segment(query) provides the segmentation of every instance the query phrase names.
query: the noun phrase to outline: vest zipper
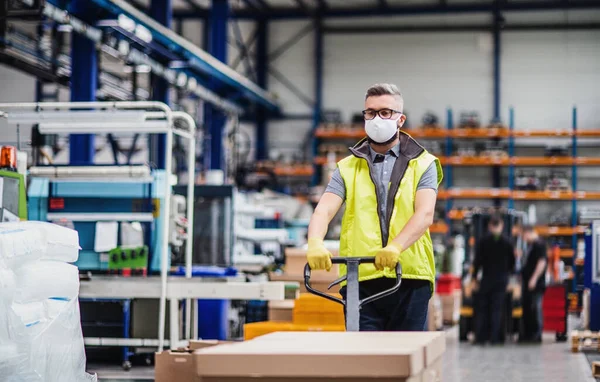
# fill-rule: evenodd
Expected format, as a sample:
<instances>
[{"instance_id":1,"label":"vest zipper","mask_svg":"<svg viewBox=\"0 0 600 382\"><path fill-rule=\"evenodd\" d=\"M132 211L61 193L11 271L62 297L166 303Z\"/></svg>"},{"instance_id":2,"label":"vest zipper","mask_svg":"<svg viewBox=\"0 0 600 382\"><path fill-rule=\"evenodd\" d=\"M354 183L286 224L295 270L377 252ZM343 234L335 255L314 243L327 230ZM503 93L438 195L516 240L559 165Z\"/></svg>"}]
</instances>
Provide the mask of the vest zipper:
<instances>
[{"instance_id":1,"label":"vest zipper","mask_svg":"<svg viewBox=\"0 0 600 382\"><path fill-rule=\"evenodd\" d=\"M384 241L383 234L382 217L380 211L380 207L381 207L378 187L373 177L371 164L367 157L360 154L356 152L353 152L354 155L366 161L369 169L369 175L372 182L375 188L377 205L376 207L380 229L380 233L382 248L387 244L387 239Z\"/></svg>"}]
</instances>

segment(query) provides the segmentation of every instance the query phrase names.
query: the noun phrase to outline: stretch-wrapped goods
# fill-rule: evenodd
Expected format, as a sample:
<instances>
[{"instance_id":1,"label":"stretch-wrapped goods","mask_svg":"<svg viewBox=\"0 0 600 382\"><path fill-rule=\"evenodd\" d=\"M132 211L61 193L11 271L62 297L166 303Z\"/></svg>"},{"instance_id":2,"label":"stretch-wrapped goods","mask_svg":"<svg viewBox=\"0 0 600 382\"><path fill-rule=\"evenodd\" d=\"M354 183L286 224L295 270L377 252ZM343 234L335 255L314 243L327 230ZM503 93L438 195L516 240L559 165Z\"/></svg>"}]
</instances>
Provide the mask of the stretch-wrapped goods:
<instances>
[{"instance_id":1,"label":"stretch-wrapped goods","mask_svg":"<svg viewBox=\"0 0 600 382\"><path fill-rule=\"evenodd\" d=\"M45 222L25 221L27 222L0 223L0 262L4 262L6 267L14 269L25 263L40 259L60 261L69 263L77 260L80 248L79 243L79 239L77 231L68 228Z\"/></svg>"},{"instance_id":2,"label":"stretch-wrapped goods","mask_svg":"<svg viewBox=\"0 0 600 382\"><path fill-rule=\"evenodd\" d=\"M79 247L77 231L44 222L20 222L15 223L0 223L0 381L5 382L94 382L98 378L85 372L86 361L81 327L78 297L79 285L78 267L67 263L77 261Z\"/></svg>"}]
</instances>

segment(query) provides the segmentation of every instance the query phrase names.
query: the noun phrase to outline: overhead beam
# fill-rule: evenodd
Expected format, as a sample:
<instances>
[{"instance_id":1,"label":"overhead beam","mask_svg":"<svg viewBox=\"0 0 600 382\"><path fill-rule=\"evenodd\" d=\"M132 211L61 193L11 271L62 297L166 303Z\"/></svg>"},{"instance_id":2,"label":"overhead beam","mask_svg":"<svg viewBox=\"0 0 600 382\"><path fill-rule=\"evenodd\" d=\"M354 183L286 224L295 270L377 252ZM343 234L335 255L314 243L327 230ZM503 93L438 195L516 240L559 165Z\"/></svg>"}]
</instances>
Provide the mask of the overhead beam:
<instances>
[{"instance_id":1,"label":"overhead beam","mask_svg":"<svg viewBox=\"0 0 600 382\"><path fill-rule=\"evenodd\" d=\"M451 13L490 13L494 11L494 3L473 2L469 3L442 3L406 5L399 6L391 5L384 9L379 7L322 7L319 14L324 18L337 18L356 17L379 16L383 17L390 16ZM594 0L571 0L567 2L563 0L531 1L517 2L502 2L500 6L503 12L556 10L575 9L600 9L600 1ZM308 17L305 13L296 8L282 7L270 7L270 9L257 14L248 9L239 9L233 12L231 16L237 18L255 19L261 17L265 17L273 19L298 19ZM184 18L197 18L198 16L188 11L176 11L173 17ZM325 2L319 2L325 6Z\"/></svg>"},{"instance_id":2,"label":"overhead beam","mask_svg":"<svg viewBox=\"0 0 600 382\"><path fill-rule=\"evenodd\" d=\"M493 31L493 24L475 24L473 25L455 25L441 26L437 25L425 26L383 26L339 27L328 27L324 28L324 32L328 34L375 34L398 33L418 33L441 32L489 32ZM550 31L569 30L600 30L600 23L579 23L575 24L555 23L549 23L547 24L532 24L506 25L502 26L502 31L520 31L524 32L531 31L542 31L546 30Z\"/></svg>"},{"instance_id":3,"label":"overhead beam","mask_svg":"<svg viewBox=\"0 0 600 382\"><path fill-rule=\"evenodd\" d=\"M327 4L326 0L316 0L318 5L319 9L327 9L328 7L328 2Z\"/></svg>"},{"instance_id":4,"label":"overhead beam","mask_svg":"<svg viewBox=\"0 0 600 382\"><path fill-rule=\"evenodd\" d=\"M257 11L261 10L260 9L252 0L242 0L243 3L246 4L247 7ZM232 12L233 14L233 9Z\"/></svg>"},{"instance_id":5,"label":"overhead beam","mask_svg":"<svg viewBox=\"0 0 600 382\"><path fill-rule=\"evenodd\" d=\"M266 9L270 9L271 7L267 4L265 0L253 0L256 1L262 8Z\"/></svg>"},{"instance_id":6,"label":"overhead beam","mask_svg":"<svg viewBox=\"0 0 600 382\"><path fill-rule=\"evenodd\" d=\"M296 4L297 4L299 8L306 12L310 12L310 10L306 3L302 0L294 0Z\"/></svg>"},{"instance_id":7,"label":"overhead beam","mask_svg":"<svg viewBox=\"0 0 600 382\"><path fill-rule=\"evenodd\" d=\"M188 61L192 70L196 73L201 73L216 80L225 88L233 88L243 95L245 101L263 105L273 111L278 111L278 105L273 96L232 69L228 65L212 56L189 41L140 12L125 0L86 0L95 5L97 10L100 8L114 15L122 14L148 29L151 33L154 41L169 47L172 51ZM60 0L47 0L48 3L55 5Z\"/></svg>"},{"instance_id":8,"label":"overhead beam","mask_svg":"<svg viewBox=\"0 0 600 382\"><path fill-rule=\"evenodd\" d=\"M208 15L208 9L203 8L193 0L183 0L189 8L198 13L199 16L203 17L207 17Z\"/></svg>"}]
</instances>

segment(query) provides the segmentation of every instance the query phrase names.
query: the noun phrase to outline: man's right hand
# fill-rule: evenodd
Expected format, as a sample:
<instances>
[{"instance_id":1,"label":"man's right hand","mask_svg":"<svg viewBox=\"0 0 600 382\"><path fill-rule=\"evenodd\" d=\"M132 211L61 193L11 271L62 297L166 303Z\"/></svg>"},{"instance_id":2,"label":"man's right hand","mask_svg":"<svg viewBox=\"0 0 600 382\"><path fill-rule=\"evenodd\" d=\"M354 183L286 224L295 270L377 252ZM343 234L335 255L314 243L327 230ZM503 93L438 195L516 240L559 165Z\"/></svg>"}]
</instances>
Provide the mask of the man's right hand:
<instances>
[{"instance_id":1,"label":"man's right hand","mask_svg":"<svg viewBox=\"0 0 600 382\"><path fill-rule=\"evenodd\" d=\"M314 238L308 239L308 243L307 260L309 265L312 270L325 270L330 271L332 265L331 258L332 254L325 247L322 239Z\"/></svg>"}]
</instances>

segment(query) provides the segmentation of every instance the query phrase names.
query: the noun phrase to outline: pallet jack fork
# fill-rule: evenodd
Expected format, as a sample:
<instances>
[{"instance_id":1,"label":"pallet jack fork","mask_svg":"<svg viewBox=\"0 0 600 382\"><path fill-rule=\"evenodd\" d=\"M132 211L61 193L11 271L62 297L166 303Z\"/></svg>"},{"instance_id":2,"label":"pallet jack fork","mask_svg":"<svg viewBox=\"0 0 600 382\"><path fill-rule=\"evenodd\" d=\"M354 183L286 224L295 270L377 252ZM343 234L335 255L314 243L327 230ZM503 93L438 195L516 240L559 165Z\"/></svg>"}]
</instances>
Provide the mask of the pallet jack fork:
<instances>
[{"instance_id":1,"label":"pallet jack fork","mask_svg":"<svg viewBox=\"0 0 600 382\"><path fill-rule=\"evenodd\" d=\"M361 300L359 297L359 264L374 263L375 257L335 257L331 259L333 264L339 264L346 265L347 269L346 275L336 280L329 285L328 289L344 281L347 281L346 299L341 299L314 289L310 286L311 269L308 263L305 265L304 274L304 281L307 291L316 295L343 305L345 309L346 325L346 331L353 332L359 331L360 313L361 307L369 303L392 294L399 290L401 285L402 272L402 268L399 262L396 267L396 284L391 288Z\"/></svg>"}]
</instances>

